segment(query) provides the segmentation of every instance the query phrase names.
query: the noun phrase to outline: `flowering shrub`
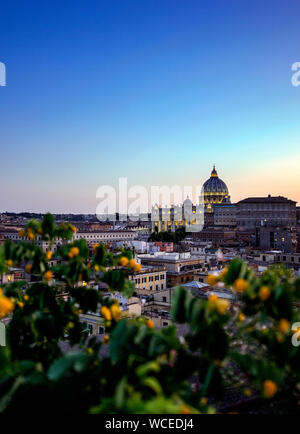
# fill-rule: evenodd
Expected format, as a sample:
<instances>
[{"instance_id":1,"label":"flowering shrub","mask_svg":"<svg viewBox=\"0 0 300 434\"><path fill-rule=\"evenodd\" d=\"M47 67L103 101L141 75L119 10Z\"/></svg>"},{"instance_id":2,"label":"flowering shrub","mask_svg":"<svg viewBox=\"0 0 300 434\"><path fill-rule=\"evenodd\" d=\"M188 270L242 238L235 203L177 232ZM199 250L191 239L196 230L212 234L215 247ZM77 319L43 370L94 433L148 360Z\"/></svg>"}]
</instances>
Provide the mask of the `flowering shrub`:
<instances>
[{"instance_id":1,"label":"flowering shrub","mask_svg":"<svg viewBox=\"0 0 300 434\"><path fill-rule=\"evenodd\" d=\"M129 297L134 291L134 284L126 278L129 270L139 270L130 252L124 251L114 254L106 250L103 245L95 245L92 253L84 240L71 241L76 230L70 223L56 227L52 216L47 214L42 222L30 221L22 235L29 240L17 244L7 241L0 249L0 273L5 273L10 266L23 265L31 276L31 282L14 282L3 286L0 293L0 318L11 317L7 326L7 346L0 348L0 412L8 412L20 409L30 411L113 413L201 413L214 412L224 390L223 386L236 380L232 365L247 378L242 387L246 396L250 396L255 389L262 397L271 398L287 385L292 389L300 379L300 357L298 348L291 344L291 324L300 320L298 311L293 308L293 302L300 299L300 279L294 280L288 271L280 267L269 268L260 278L240 260L236 259L218 276L209 276L209 284L230 287L238 301L231 307L229 302L212 295L207 301L194 297L185 289L178 287L173 294L171 313L174 325L156 331L153 322L145 317L129 318L123 317L117 302L88 283L100 280L108 285L109 291L118 291ZM84 324L80 322L80 313L100 312L106 333L103 340L87 336ZM65 241L55 254L61 258L61 264L50 267L51 252L45 253L33 242L37 236L50 242L58 238ZM187 324L187 332L183 340L178 337L176 324ZM63 352L64 342L72 348L69 352Z\"/></svg>"}]
</instances>

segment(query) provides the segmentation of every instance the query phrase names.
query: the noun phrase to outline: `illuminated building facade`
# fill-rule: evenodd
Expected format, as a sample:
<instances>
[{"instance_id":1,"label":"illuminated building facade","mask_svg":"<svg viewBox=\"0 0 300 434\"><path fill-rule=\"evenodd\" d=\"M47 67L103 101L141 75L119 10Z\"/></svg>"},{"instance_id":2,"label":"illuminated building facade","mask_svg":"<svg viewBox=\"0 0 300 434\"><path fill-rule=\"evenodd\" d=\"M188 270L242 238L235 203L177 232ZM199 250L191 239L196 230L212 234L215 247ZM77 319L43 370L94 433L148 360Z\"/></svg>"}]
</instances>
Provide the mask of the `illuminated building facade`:
<instances>
[{"instance_id":1,"label":"illuminated building facade","mask_svg":"<svg viewBox=\"0 0 300 434\"><path fill-rule=\"evenodd\" d=\"M157 205L153 206L151 214L152 232L170 231L173 232L180 228L185 227L188 232L193 231L193 227L198 230L202 230L204 219L203 206L197 205L193 205L191 200L187 196L187 198L182 205L171 206L171 208L166 207L164 208Z\"/></svg>"},{"instance_id":2,"label":"illuminated building facade","mask_svg":"<svg viewBox=\"0 0 300 434\"><path fill-rule=\"evenodd\" d=\"M224 181L221 180L218 176L218 174L214 165L210 178L203 184L203 191L205 211L209 212L213 212L214 205L223 204L231 204L230 199L229 192L227 186Z\"/></svg>"}]
</instances>

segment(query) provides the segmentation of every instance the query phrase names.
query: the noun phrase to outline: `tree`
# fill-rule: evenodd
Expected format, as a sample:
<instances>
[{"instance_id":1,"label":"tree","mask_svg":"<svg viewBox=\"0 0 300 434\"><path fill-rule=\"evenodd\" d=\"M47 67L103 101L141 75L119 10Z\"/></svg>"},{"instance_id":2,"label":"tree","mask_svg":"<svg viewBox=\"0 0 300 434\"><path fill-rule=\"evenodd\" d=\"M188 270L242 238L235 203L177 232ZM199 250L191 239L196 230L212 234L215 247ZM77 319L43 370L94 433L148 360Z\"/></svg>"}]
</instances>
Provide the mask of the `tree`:
<instances>
[{"instance_id":1,"label":"tree","mask_svg":"<svg viewBox=\"0 0 300 434\"><path fill-rule=\"evenodd\" d=\"M259 276L239 259L235 259L223 273L208 279L211 285L224 285L238 294L239 302L233 307L227 301L212 295L207 301L194 297L184 288L177 288L173 296L171 313L174 324L161 330L155 330L152 321L145 317L131 318L123 317L117 302L88 284L97 274L96 279L106 283L110 291L118 291L130 297L135 287L127 279L128 272L136 267L131 252L121 251L115 254L106 251L103 245L95 245L91 256L85 240L72 240L75 229L69 222L56 227L52 215L46 215L42 222L30 221L23 234L32 242L6 242L0 249L0 273L4 273L8 267L25 261L28 272L40 278L33 283L15 282L3 286L0 296L0 318L12 316L7 327L7 347L0 347L0 411L7 412L22 410L47 412L100 413L212 413L222 396L226 382L236 381L236 372L231 373L233 366L248 379L242 387L248 396L254 390L265 398L271 398L284 387L294 388L300 377L300 359L298 347L293 346L291 324L299 320L299 312L293 308L293 302L300 298L300 278L294 280L289 271L275 266ZM80 321L80 313L100 312L106 333L103 341L86 335L84 325ZM33 241L37 235L50 242L57 238L69 241L60 248L61 265L51 267L49 261L50 255L42 251ZM178 338L176 325L181 323L188 325L188 331L183 340ZM65 343L71 346L70 352L63 353L61 346ZM60 297L62 288L70 294L68 298Z\"/></svg>"}]
</instances>

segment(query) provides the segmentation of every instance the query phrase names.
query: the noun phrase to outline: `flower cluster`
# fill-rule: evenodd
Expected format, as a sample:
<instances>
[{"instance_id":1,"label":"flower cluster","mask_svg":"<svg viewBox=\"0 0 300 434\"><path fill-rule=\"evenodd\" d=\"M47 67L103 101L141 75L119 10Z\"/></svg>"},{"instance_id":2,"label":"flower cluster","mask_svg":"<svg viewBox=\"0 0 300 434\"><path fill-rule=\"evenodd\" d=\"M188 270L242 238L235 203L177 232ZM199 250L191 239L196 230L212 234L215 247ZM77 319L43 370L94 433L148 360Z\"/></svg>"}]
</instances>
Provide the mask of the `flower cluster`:
<instances>
[{"instance_id":1,"label":"flower cluster","mask_svg":"<svg viewBox=\"0 0 300 434\"><path fill-rule=\"evenodd\" d=\"M1 319L7 316L13 312L15 305L14 301L10 298L3 295L3 292L1 288L0 289L0 319Z\"/></svg>"}]
</instances>

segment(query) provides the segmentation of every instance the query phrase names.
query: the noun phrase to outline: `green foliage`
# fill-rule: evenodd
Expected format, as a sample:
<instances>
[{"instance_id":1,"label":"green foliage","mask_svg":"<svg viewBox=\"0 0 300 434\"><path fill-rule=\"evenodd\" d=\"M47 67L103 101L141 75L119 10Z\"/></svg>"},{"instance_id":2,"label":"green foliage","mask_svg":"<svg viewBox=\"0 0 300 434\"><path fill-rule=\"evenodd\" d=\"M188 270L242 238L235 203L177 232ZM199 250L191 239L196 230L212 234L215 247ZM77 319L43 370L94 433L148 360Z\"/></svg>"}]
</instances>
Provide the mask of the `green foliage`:
<instances>
[{"instance_id":1,"label":"green foliage","mask_svg":"<svg viewBox=\"0 0 300 434\"><path fill-rule=\"evenodd\" d=\"M178 287L173 294L171 313L173 324L186 324L186 336L179 338L175 325L158 330L145 318L122 318L115 300L106 297L104 292L94 289L94 284L101 281L107 285L109 291L118 291L129 297L134 292L134 283L127 280L128 268L119 266L122 255L132 259L132 252L107 252L103 245L96 245L91 254L84 240L72 240L75 229L69 223L56 227L52 215L46 215L42 223L34 220L29 222L24 234L30 241L17 243L7 242L0 249L0 272L6 272L9 265L31 264L32 282L16 282L4 286L0 301L6 297L12 299L15 306L7 330L7 347L0 347L0 412L8 412L16 410L42 412L105 413L214 413L213 406L207 404L206 397L216 404L222 397L226 381L235 381L232 365L247 377L248 385L264 395L271 389L266 388L266 381L274 383L274 392L287 384L292 388L300 379L300 358L298 348L291 344L291 324L300 320L299 313L292 304L300 298L300 279L294 280L289 271L281 267L272 267L260 277L239 259L233 260L224 274L218 278L219 284L231 289L237 303L229 309L228 303L215 297L205 300L193 297L187 289ZM109 335L109 342L86 336L86 326L80 320L80 313L102 313L100 320ZM38 236L52 243L57 236L63 240L57 253L62 260L51 268L46 255L33 241ZM237 280L242 282L241 291L234 295ZM69 352L62 352L63 344L71 347Z\"/></svg>"},{"instance_id":2,"label":"green foliage","mask_svg":"<svg viewBox=\"0 0 300 434\"><path fill-rule=\"evenodd\" d=\"M154 232L150 235L149 240L150 241L171 242L175 243L176 244L183 240L186 237L185 228L179 228L174 232L169 231L159 232Z\"/></svg>"}]
</instances>

